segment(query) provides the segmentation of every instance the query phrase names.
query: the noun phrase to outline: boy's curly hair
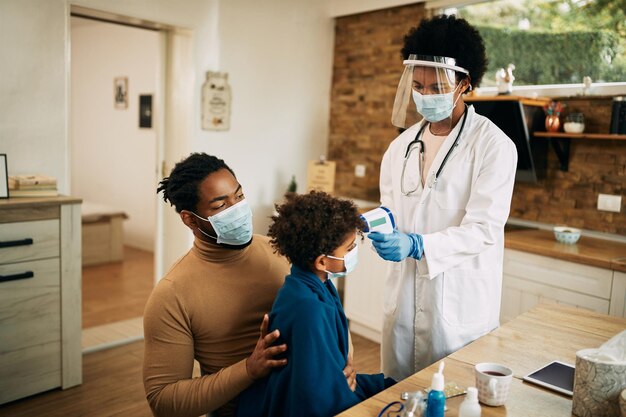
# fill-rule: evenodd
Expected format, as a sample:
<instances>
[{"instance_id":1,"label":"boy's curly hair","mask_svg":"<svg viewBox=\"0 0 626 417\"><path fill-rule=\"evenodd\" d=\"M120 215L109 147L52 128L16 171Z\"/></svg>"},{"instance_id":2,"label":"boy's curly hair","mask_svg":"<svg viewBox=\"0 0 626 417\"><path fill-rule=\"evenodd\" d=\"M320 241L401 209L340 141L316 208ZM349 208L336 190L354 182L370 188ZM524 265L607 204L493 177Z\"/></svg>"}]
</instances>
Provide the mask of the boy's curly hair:
<instances>
[{"instance_id":1,"label":"boy's curly hair","mask_svg":"<svg viewBox=\"0 0 626 417\"><path fill-rule=\"evenodd\" d=\"M303 269L309 269L320 254L330 254L342 244L349 233L357 230L358 234L362 236L364 224L360 218L356 207L352 201L335 198L324 192L312 191L307 194L296 195L290 198L283 205L276 205L277 215L270 217L273 221L269 229L268 234L272 247L280 254L286 256L291 263Z\"/></svg>"}]
</instances>

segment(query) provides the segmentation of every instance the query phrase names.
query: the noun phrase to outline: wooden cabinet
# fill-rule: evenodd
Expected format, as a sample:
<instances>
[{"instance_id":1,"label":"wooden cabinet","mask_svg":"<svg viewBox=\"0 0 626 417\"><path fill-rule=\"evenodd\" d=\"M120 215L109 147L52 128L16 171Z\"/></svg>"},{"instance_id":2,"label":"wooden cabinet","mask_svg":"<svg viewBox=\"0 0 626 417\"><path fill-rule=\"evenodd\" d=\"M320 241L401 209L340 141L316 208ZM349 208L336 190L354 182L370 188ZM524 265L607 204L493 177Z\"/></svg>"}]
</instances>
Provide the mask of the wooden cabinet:
<instances>
[{"instance_id":1,"label":"wooden cabinet","mask_svg":"<svg viewBox=\"0 0 626 417\"><path fill-rule=\"evenodd\" d=\"M381 343L383 320L383 298L384 286L387 274L388 263L379 257L368 238L361 241L357 239L359 246L359 261L355 270L345 278L344 301L344 309L349 322L351 332L360 335L378 343Z\"/></svg>"},{"instance_id":2,"label":"wooden cabinet","mask_svg":"<svg viewBox=\"0 0 626 417\"><path fill-rule=\"evenodd\" d=\"M58 387L67 388L82 383L81 321L81 265L80 200L65 197L40 199L16 199L0 200L0 404Z\"/></svg>"},{"instance_id":3,"label":"wooden cabinet","mask_svg":"<svg viewBox=\"0 0 626 417\"><path fill-rule=\"evenodd\" d=\"M502 300L500 320L503 323L527 311L538 303L547 302L563 304L607 314L624 317L624 298L626 294L626 274L608 269L591 266L505 248Z\"/></svg>"},{"instance_id":4,"label":"wooden cabinet","mask_svg":"<svg viewBox=\"0 0 626 417\"><path fill-rule=\"evenodd\" d=\"M500 319L503 324L540 303L549 303L564 304L615 316L626 317L626 273L538 255L518 250L505 249L501 312ZM345 280L344 310L349 320L351 332L365 337L376 342L381 342L383 318L383 296L388 264L379 257L372 248L369 238L359 244L359 262L355 270Z\"/></svg>"},{"instance_id":5,"label":"wooden cabinet","mask_svg":"<svg viewBox=\"0 0 626 417\"><path fill-rule=\"evenodd\" d=\"M618 316L626 318L626 273L618 271L613 271L613 283L611 295L610 307L609 314L614 316Z\"/></svg>"}]
</instances>

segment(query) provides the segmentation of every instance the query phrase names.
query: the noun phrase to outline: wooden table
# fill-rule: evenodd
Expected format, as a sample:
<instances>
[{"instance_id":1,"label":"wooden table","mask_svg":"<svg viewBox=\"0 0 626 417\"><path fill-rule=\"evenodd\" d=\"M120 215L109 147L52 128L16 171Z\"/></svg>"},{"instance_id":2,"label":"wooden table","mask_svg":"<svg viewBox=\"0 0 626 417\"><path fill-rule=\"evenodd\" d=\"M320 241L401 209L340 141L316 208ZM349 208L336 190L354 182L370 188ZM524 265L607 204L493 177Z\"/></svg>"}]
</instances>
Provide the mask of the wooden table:
<instances>
[{"instance_id":1,"label":"wooden table","mask_svg":"<svg viewBox=\"0 0 626 417\"><path fill-rule=\"evenodd\" d=\"M88 266L114 262L123 262L124 250L123 221L128 218L125 212L120 209L99 204L87 202L83 202L81 217L82 229L82 266Z\"/></svg>"},{"instance_id":2,"label":"wooden table","mask_svg":"<svg viewBox=\"0 0 626 417\"><path fill-rule=\"evenodd\" d=\"M581 349L597 347L626 328L626 319L553 304L543 304L534 308L445 358L444 374L446 383L455 382L461 386L475 386L473 365L483 362L497 362L512 368L514 375L506 405L499 407L482 406L482 417L499 416L542 417L571 416L572 402L571 398L522 381L524 375L553 360L561 360L575 365L575 352ZM400 400L401 392L422 390L430 386L432 376L438 368L439 361L373 397L339 414L344 417L376 417L382 408L390 402ZM464 395L447 400L445 417L456 417Z\"/></svg>"}]
</instances>

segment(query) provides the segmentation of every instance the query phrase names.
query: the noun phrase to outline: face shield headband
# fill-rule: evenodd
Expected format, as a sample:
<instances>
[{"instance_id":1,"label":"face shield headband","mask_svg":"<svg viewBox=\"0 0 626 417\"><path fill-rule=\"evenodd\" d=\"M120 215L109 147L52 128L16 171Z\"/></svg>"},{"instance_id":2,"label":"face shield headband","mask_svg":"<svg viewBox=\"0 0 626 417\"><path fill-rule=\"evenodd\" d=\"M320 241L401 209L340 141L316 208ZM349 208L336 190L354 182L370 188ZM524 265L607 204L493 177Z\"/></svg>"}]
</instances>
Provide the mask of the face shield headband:
<instances>
[{"instance_id":1,"label":"face shield headband","mask_svg":"<svg viewBox=\"0 0 626 417\"><path fill-rule=\"evenodd\" d=\"M457 88L457 72L469 76L469 71L456 65L456 61L452 58L446 57L414 55L410 55L408 59L403 61L405 68L398 85L392 115L392 124L398 127L406 128L420 121L425 115L418 112L412 103L414 94L424 97L431 95L443 96L447 94L454 94Z\"/></svg>"}]
</instances>

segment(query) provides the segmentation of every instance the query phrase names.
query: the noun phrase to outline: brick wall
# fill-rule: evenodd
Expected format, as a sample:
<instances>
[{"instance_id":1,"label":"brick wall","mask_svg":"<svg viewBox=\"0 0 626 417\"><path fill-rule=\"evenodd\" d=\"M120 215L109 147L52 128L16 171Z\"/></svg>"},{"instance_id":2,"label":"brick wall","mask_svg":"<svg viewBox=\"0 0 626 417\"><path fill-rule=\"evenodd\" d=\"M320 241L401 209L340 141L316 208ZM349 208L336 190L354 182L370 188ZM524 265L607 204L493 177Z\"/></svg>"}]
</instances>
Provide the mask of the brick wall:
<instances>
[{"instance_id":1,"label":"brick wall","mask_svg":"<svg viewBox=\"0 0 626 417\"><path fill-rule=\"evenodd\" d=\"M535 184L525 184L519 183L515 185L511 211L512 217L552 224L557 224L622 235L626 235L626 203L625 199L626 183L626 141L611 140L570 139L570 154L568 171L564 172L559 169L559 162L553 149L548 149L548 167L545 179ZM566 112L582 112L585 116L585 132L608 133L611 114L611 98L604 98L555 98L567 105ZM598 193L623 195L622 210L619 214L596 210Z\"/></svg>"},{"instance_id":2,"label":"brick wall","mask_svg":"<svg viewBox=\"0 0 626 417\"><path fill-rule=\"evenodd\" d=\"M397 135L397 129L389 122L398 81L403 69L400 51L405 33L427 14L422 4L411 5L338 18L336 23L335 51L331 97L330 132L328 158L337 162L335 194L373 201L379 201L378 181L380 161L389 144ZM626 141L572 139L568 172L560 172L558 159L552 149L548 149L548 167L546 178L537 184L516 183L511 210L512 217L554 224L560 224L604 232L626 235L626 201L622 201L621 214L596 211L598 193L624 195L626 190ZM610 99L564 99L568 111L580 111L586 115L586 132L607 133L610 119ZM358 178L353 174L356 164L366 165L366 177Z\"/></svg>"},{"instance_id":3,"label":"brick wall","mask_svg":"<svg viewBox=\"0 0 626 417\"><path fill-rule=\"evenodd\" d=\"M417 4L338 18L336 22L335 47L331 99L330 131L328 159L337 161L335 194L374 201L379 201L378 179L381 158L390 143L397 135L397 130L390 122L394 99L399 79L403 70L401 51L404 35L424 17L424 4ZM356 164L365 165L366 175L362 178L355 177L354 172Z\"/></svg>"}]
</instances>

